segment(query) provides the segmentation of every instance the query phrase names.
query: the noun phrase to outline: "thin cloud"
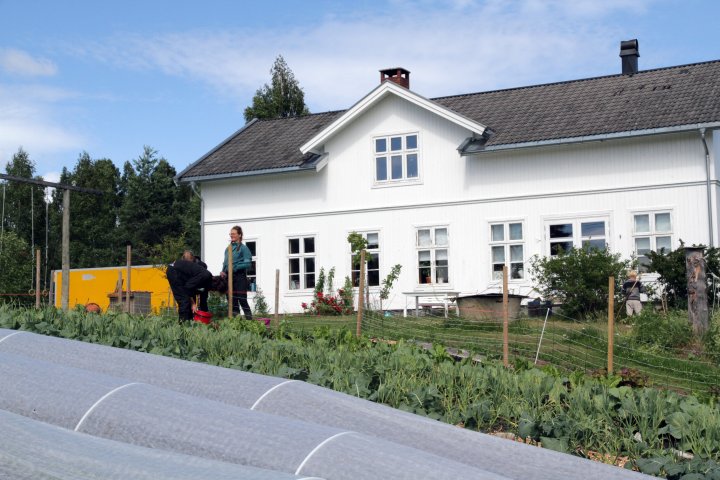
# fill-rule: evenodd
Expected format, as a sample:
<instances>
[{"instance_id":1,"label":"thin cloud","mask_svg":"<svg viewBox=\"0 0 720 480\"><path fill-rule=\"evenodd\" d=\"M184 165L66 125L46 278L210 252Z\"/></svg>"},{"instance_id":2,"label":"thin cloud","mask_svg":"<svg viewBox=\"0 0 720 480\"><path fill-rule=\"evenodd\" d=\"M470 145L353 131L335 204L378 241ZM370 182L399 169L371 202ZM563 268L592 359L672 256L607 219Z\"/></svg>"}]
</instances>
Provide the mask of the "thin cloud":
<instances>
[{"instance_id":1,"label":"thin cloud","mask_svg":"<svg viewBox=\"0 0 720 480\"><path fill-rule=\"evenodd\" d=\"M23 76L54 76L57 72L57 67L52 61L42 58L34 58L29 54L21 50L10 48L0 49L0 68L9 74Z\"/></svg>"},{"instance_id":2,"label":"thin cloud","mask_svg":"<svg viewBox=\"0 0 720 480\"><path fill-rule=\"evenodd\" d=\"M21 146L35 157L59 151L78 151L88 142L83 136L71 130L67 125L67 119L55 120L55 107L58 102L77 97L76 93L57 88L27 85L12 88L0 83L0 160L7 163Z\"/></svg>"},{"instance_id":3,"label":"thin cloud","mask_svg":"<svg viewBox=\"0 0 720 480\"><path fill-rule=\"evenodd\" d=\"M457 0L438 2L396 0L381 16L362 12L341 17L335 14L319 19L317 24L286 30L249 30L175 33L148 37L133 35L116 38L87 47L86 54L130 68L153 70L207 84L218 96L234 99L238 105L247 105L255 90L269 80L269 69L278 53L283 55L305 91L307 102L313 111L347 108L377 84L379 68L401 66L411 70L411 89L429 97L510 87L612 73L619 69L616 49L624 33L603 25L600 17L614 14L625 7L625 2L580 0L576 2L527 0L521 2ZM651 2L639 0L632 11L641 12Z\"/></svg>"}]
</instances>

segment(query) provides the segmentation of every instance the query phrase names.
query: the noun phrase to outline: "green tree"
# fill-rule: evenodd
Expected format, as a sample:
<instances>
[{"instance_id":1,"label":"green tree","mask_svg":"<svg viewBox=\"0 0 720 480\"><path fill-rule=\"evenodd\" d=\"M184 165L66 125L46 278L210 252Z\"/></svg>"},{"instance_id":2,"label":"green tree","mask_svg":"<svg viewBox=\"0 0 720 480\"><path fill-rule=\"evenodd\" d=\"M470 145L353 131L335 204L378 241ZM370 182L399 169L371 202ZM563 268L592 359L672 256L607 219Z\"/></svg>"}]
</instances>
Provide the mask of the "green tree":
<instances>
[{"instance_id":1,"label":"green tree","mask_svg":"<svg viewBox=\"0 0 720 480\"><path fill-rule=\"evenodd\" d=\"M70 268L102 267L115 265L123 258L125 251L116 231L120 199L119 194L120 172L110 159L93 160L87 152L82 152L72 172L64 168L59 183L99 190L106 193L101 195L72 191L70 205ZM57 247L53 249L53 268L60 268L60 253L63 191L57 188L53 196L52 222L53 230L53 240Z\"/></svg>"},{"instance_id":2,"label":"green tree","mask_svg":"<svg viewBox=\"0 0 720 480\"><path fill-rule=\"evenodd\" d=\"M125 163L120 184L120 192L122 203L119 209L119 225L118 234L122 244L129 240L133 245L133 264L150 263L158 259L158 249L160 245L173 245L176 238L185 238L186 246L197 251L199 244L199 201L188 185L177 187L174 182L175 170L164 158L158 158L157 151L146 145L142 155L135 160Z\"/></svg>"},{"instance_id":3,"label":"green tree","mask_svg":"<svg viewBox=\"0 0 720 480\"><path fill-rule=\"evenodd\" d=\"M599 312L607 311L609 288L608 280L612 275L615 279L615 301L618 306L622 300L620 289L622 277L632 264L631 260L620 260L620 254L612 254L606 249L583 249L574 248L569 251L553 257L532 257L530 272L536 282L538 291L546 299L553 299L562 303L563 314L573 318L578 317L583 318Z\"/></svg>"},{"instance_id":4,"label":"green tree","mask_svg":"<svg viewBox=\"0 0 720 480\"><path fill-rule=\"evenodd\" d=\"M33 256L27 243L15 233L5 231L0 237L0 293L5 294L0 297L1 302L13 301L22 304L30 304L35 302L34 297L23 295L29 291L33 272ZM18 296L8 295L8 294L22 294Z\"/></svg>"},{"instance_id":5,"label":"green tree","mask_svg":"<svg viewBox=\"0 0 720 480\"><path fill-rule=\"evenodd\" d=\"M26 243L28 250L28 261L33 271L25 280L27 284L25 291L30 287L34 288L34 272L35 258L32 247L42 249L45 245L46 230L45 213L46 208L44 187L16 181L5 181L3 185L3 192L2 207L4 215L2 219L2 230L6 232L11 231ZM28 179L41 180L43 179L35 174L35 163L30 158L27 152L20 148L7 165L6 174Z\"/></svg>"},{"instance_id":6,"label":"green tree","mask_svg":"<svg viewBox=\"0 0 720 480\"><path fill-rule=\"evenodd\" d=\"M304 93L293 73L282 56L278 55L270 71L271 77L271 85L266 84L261 88L257 90L253 100L252 106L247 107L244 112L246 122L255 118L264 119L290 117L308 114L309 111L304 101Z\"/></svg>"},{"instance_id":7,"label":"green tree","mask_svg":"<svg viewBox=\"0 0 720 480\"><path fill-rule=\"evenodd\" d=\"M669 307L682 308L687 308L688 302L685 250L684 242L680 239L680 247L672 251L666 253L663 248L660 252L651 251L646 254L649 260L648 270L659 274L658 281L662 286ZM720 249L713 247L703 247L703 256L706 262L708 278L712 275L720 275ZM708 287L708 299L712 299L712 293ZM720 281L717 277L713 282Z\"/></svg>"}]
</instances>

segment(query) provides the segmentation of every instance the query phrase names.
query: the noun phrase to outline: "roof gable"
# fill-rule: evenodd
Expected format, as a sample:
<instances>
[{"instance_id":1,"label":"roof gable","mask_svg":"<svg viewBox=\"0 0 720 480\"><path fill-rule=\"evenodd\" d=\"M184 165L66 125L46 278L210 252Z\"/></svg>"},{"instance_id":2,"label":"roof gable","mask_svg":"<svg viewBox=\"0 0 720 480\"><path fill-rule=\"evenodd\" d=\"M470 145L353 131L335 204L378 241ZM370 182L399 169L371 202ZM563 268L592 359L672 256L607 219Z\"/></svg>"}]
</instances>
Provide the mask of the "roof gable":
<instances>
[{"instance_id":1,"label":"roof gable","mask_svg":"<svg viewBox=\"0 0 720 480\"><path fill-rule=\"evenodd\" d=\"M480 123L440 104L427 99L391 81L385 81L376 88L300 147L300 151L305 155L309 152L322 153L322 147L327 140L338 133L363 113L371 108L388 95L395 95L468 130L479 135L483 134L487 127Z\"/></svg>"}]
</instances>

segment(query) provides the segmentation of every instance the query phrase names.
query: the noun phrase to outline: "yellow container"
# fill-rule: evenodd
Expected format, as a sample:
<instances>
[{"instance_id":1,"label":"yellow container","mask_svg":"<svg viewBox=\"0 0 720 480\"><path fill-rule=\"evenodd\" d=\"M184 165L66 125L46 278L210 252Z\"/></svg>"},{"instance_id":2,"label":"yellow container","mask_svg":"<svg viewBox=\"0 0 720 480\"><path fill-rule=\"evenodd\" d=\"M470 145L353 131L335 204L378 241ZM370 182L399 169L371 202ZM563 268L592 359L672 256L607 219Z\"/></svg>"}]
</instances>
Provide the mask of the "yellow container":
<instances>
[{"instance_id":1,"label":"yellow container","mask_svg":"<svg viewBox=\"0 0 720 480\"><path fill-rule=\"evenodd\" d=\"M127 266L117 267L74 269L69 270L69 308L90 303L96 303L103 311L107 311L110 306L122 308L125 301L127 278ZM167 280L164 268L150 265L131 266L130 280L131 292L131 307L135 313L157 313L166 308L177 308ZM57 308L61 307L62 270L54 270L53 275L53 295L54 303ZM122 292L122 298L118 299L118 283Z\"/></svg>"}]
</instances>

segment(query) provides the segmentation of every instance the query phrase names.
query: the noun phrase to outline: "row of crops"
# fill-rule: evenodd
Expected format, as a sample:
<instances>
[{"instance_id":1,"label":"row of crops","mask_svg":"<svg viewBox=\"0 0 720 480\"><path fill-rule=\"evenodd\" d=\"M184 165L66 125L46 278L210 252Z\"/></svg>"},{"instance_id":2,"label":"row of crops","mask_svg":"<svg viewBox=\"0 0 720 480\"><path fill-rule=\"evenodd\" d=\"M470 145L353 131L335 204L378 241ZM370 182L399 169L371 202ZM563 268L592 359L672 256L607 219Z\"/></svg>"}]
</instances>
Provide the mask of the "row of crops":
<instances>
[{"instance_id":1,"label":"row of crops","mask_svg":"<svg viewBox=\"0 0 720 480\"><path fill-rule=\"evenodd\" d=\"M675 479L720 479L720 408L711 398L701 402L695 396L683 396L671 391L627 386L617 377L594 378L581 373L563 373L553 368L532 368L526 362L508 370L497 361L453 360L441 344L425 349L410 341L401 340L396 343L356 337L351 330L318 328L311 332L299 333L282 323L276 330L269 330L261 323L227 319L212 329L200 324L179 325L176 319L164 317L138 317L122 314L95 315L77 311L64 314L55 310L26 310L0 305L0 328L18 329L197 361L269 375L301 380L471 429L487 432L507 432L547 448L619 464L650 474Z\"/></svg>"}]
</instances>

